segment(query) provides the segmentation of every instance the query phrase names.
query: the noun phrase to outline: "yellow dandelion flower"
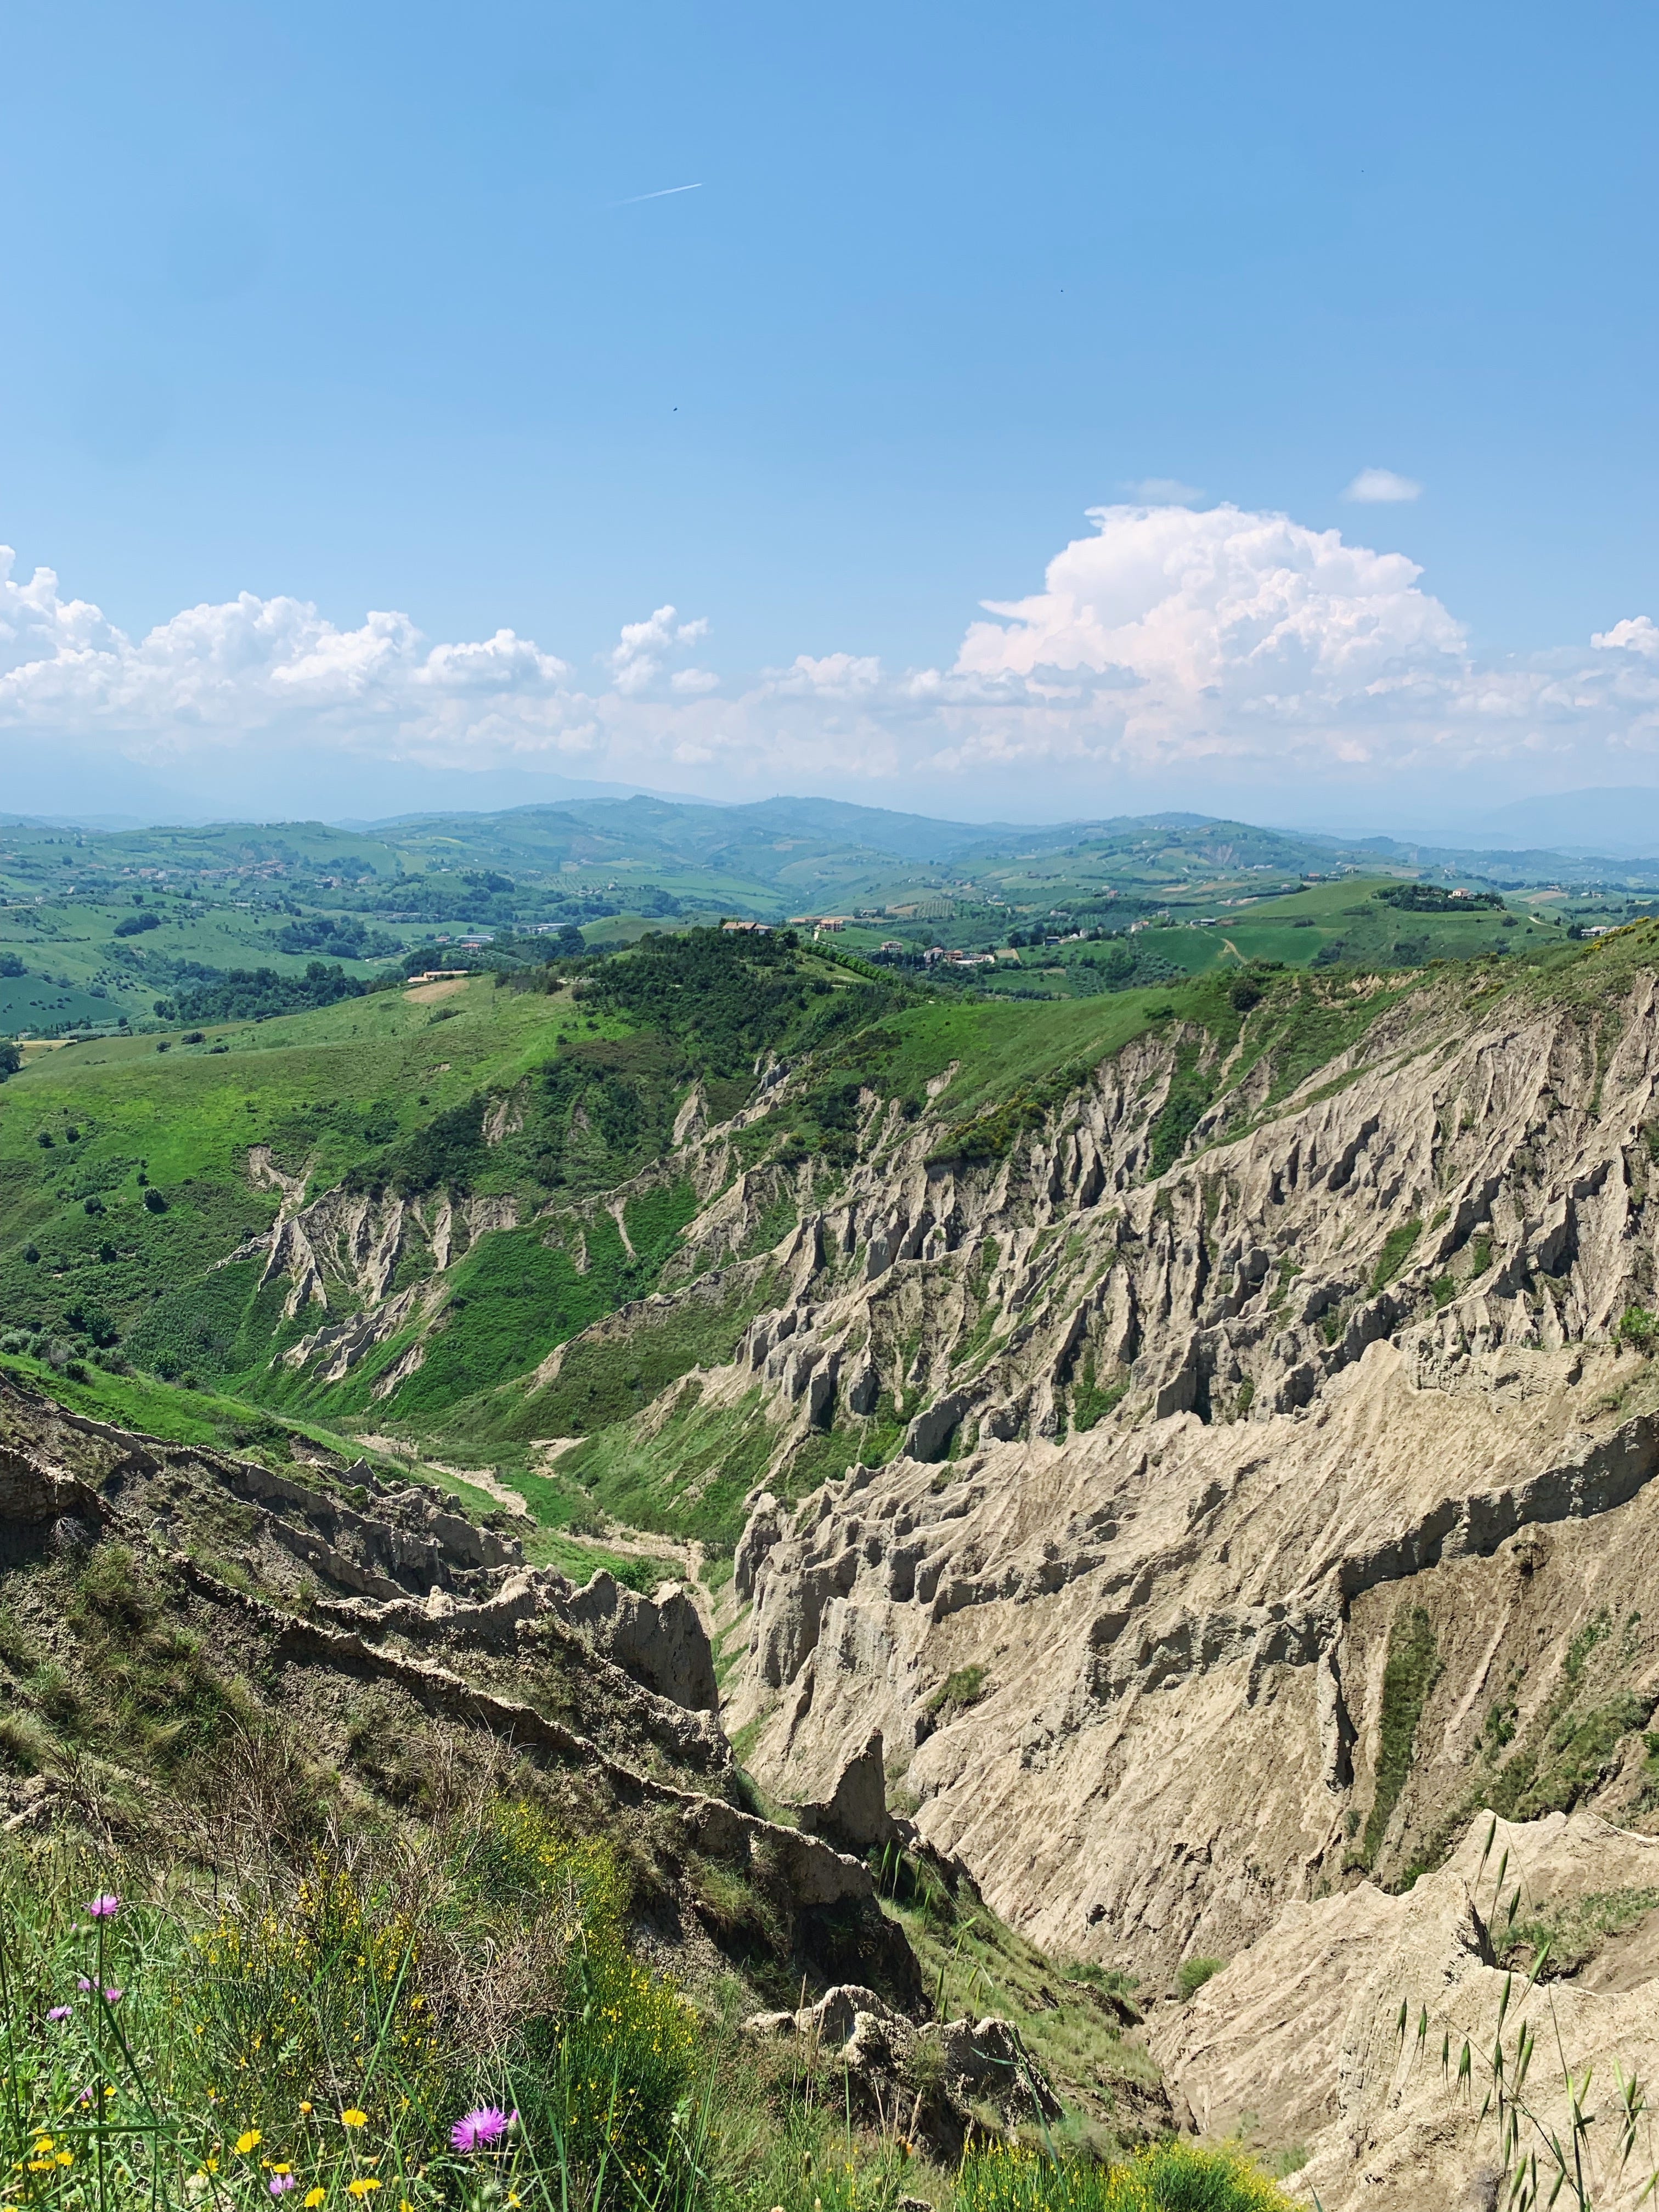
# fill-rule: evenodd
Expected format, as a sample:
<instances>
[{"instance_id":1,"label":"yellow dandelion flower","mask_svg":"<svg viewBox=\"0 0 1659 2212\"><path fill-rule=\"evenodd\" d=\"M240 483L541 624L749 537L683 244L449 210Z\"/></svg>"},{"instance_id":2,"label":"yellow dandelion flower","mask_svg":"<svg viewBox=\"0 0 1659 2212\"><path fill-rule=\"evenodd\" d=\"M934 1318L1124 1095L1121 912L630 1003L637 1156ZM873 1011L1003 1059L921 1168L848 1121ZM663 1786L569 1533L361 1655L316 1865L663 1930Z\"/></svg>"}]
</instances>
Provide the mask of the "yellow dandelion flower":
<instances>
[{"instance_id":1,"label":"yellow dandelion flower","mask_svg":"<svg viewBox=\"0 0 1659 2212\"><path fill-rule=\"evenodd\" d=\"M341 2124L347 2128L360 2129L367 2124L368 2118L367 2113L356 2107L350 2107L341 2113Z\"/></svg>"},{"instance_id":2,"label":"yellow dandelion flower","mask_svg":"<svg viewBox=\"0 0 1659 2212\"><path fill-rule=\"evenodd\" d=\"M55 2162L58 2166L68 2167L74 2163L74 2153L66 2148L54 2153Z\"/></svg>"},{"instance_id":3,"label":"yellow dandelion flower","mask_svg":"<svg viewBox=\"0 0 1659 2212\"><path fill-rule=\"evenodd\" d=\"M323 2203L326 2192L322 2186L316 2186L307 2192L302 2201L305 2212L316 2212L316 2208Z\"/></svg>"},{"instance_id":4,"label":"yellow dandelion flower","mask_svg":"<svg viewBox=\"0 0 1659 2212\"><path fill-rule=\"evenodd\" d=\"M353 2197L362 2198L380 2189L382 2185L379 2179L370 2177L357 2177L348 2185L348 2193Z\"/></svg>"},{"instance_id":5,"label":"yellow dandelion flower","mask_svg":"<svg viewBox=\"0 0 1659 2212\"><path fill-rule=\"evenodd\" d=\"M246 2155L258 2147L262 2138L258 2130L249 2130L241 2134L237 2140L234 2147L238 2155Z\"/></svg>"},{"instance_id":6,"label":"yellow dandelion flower","mask_svg":"<svg viewBox=\"0 0 1659 2212\"><path fill-rule=\"evenodd\" d=\"M298 2108L301 2115L310 2115L314 2108L310 2101L301 2100Z\"/></svg>"}]
</instances>

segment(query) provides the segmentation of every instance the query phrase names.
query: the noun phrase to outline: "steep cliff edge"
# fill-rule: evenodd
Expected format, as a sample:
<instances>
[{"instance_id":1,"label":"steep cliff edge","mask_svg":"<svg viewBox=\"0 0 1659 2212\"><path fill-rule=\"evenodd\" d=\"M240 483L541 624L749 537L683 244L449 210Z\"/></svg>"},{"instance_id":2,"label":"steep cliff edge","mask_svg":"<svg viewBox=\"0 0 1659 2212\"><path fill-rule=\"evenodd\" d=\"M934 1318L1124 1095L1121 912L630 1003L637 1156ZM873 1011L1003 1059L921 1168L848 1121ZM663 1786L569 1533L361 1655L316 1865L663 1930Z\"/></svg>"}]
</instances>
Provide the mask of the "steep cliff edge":
<instances>
[{"instance_id":1,"label":"steep cliff edge","mask_svg":"<svg viewBox=\"0 0 1659 2212\"><path fill-rule=\"evenodd\" d=\"M1284 1040L1250 1063L1251 1008L1231 1040L1171 1028L1139 1037L1027 1123L999 1158L976 1163L973 1125L896 1127L794 1239L787 1303L757 1318L732 1367L700 1378L704 1401L760 1385L781 1424L848 1439L851 1468L798 1502L757 1494L735 1563L744 1653L727 1688L729 1723L766 1787L794 1802L819 1802L878 1726L895 1796L929 1841L963 1860L996 1910L1044 1944L1161 1976L1187 1955L1231 1956L1296 1899L1437 1863L1475 1804L1522 1816L1583 1803L1639 1823L1658 1800L1641 1735L1659 1695L1659 1624L1642 1619L1641 1560L1650 1556L1659 1395L1646 1356L1659 1210L1650 1206L1659 1039L1653 978L1631 938L1559 988L1450 975L1370 999L1353 1036L1300 1079Z\"/></svg>"}]
</instances>

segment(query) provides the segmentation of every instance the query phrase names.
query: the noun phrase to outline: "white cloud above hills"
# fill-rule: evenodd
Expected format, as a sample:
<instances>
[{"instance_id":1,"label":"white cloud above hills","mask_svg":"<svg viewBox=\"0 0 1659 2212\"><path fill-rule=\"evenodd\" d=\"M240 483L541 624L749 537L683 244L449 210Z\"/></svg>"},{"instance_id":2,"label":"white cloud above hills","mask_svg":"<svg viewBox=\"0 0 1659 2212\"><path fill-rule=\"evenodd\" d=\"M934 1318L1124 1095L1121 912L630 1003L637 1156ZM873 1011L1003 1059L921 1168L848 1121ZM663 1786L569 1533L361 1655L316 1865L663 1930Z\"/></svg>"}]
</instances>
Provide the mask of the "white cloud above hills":
<instances>
[{"instance_id":1,"label":"white cloud above hills","mask_svg":"<svg viewBox=\"0 0 1659 2212\"><path fill-rule=\"evenodd\" d=\"M1343 496L1346 501L1364 504L1388 504L1415 501L1421 495L1422 485L1414 480L1385 468L1366 467L1359 471L1345 489Z\"/></svg>"},{"instance_id":2,"label":"white cloud above hills","mask_svg":"<svg viewBox=\"0 0 1659 2212\"><path fill-rule=\"evenodd\" d=\"M229 775L241 757L319 754L448 768L538 768L738 798L782 789L933 794L933 811L981 811L1012 788L1051 811L1095 811L1109 785L1198 788L1207 779L1283 792L1304 782L1381 789L1502 773L1518 789L1547 781L1627 781L1659 748L1659 629L1646 614L1614 619L1584 646L1499 661L1482 658L1411 561L1270 513L1169 504L1092 509L1091 529L1050 560L1040 590L983 605L950 666L892 669L849 647L731 680L706 667L710 626L666 605L628 626L586 680L554 651L502 628L485 640L433 642L403 614L374 612L343 629L301 599L252 596L185 610L141 636L127 636L88 600L65 597L49 569L19 581L0 548L0 755L22 759L43 746L198 775Z\"/></svg>"}]
</instances>

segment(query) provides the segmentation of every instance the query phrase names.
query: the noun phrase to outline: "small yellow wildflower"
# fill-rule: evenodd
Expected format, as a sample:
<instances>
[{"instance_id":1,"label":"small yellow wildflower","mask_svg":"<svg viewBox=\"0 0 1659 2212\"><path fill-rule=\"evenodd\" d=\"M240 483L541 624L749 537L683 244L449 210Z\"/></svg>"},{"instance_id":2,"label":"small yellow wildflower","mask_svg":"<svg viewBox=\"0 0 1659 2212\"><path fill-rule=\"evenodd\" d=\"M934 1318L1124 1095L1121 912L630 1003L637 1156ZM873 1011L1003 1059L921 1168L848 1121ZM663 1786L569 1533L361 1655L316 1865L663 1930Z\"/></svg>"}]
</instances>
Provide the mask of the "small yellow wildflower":
<instances>
[{"instance_id":1,"label":"small yellow wildflower","mask_svg":"<svg viewBox=\"0 0 1659 2212\"><path fill-rule=\"evenodd\" d=\"M234 2147L238 2155L246 2155L258 2147L261 2140L260 2130L250 2130L244 2132L238 2137Z\"/></svg>"},{"instance_id":2,"label":"small yellow wildflower","mask_svg":"<svg viewBox=\"0 0 1659 2212\"><path fill-rule=\"evenodd\" d=\"M302 2201L305 2212L316 2212L316 2208L323 2203L326 2191L322 2186L316 2186L307 2192Z\"/></svg>"},{"instance_id":3,"label":"small yellow wildflower","mask_svg":"<svg viewBox=\"0 0 1659 2212\"><path fill-rule=\"evenodd\" d=\"M313 2107L311 2102L307 2100L302 2100L298 2108L301 2115L309 2115L313 2112Z\"/></svg>"},{"instance_id":4,"label":"small yellow wildflower","mask_svg":"<svg viewBox=\"0 0 1659 2212\"><path fill-rule=\"evenodd\" d=\"M352 2106L341 2113L341 2122L343 2126L352 2129L360 2129L367 2124L368 2116L362 2110Z\"/></svg>"},{"instance_id":5,"label":"small yellow wildflower","mask_svg":"<svg viewBox=\"0 0 1659 2212\"><path fill-rule=\"evenodd\" d=\"M49 2135L42 2134L33 2146L33 2153L37 2157L48 2154L55 2148L55 2139Z\"/></svg>"},{"instance_id":6,"label":"small yellow wildflower","mask_svg":"<svg viewBox=\"0 0 1659 2212\"><path fill-rule=\"evenodd\" d=\"M369 2177L357 2177L348 2185L348 2194L361 2198L380 2189L381 2185L380 2180Z\"/></svg>"},{"instance_id":7,"label":"small yellow wildflower","mask_svg":"<svg viewBox=\"0 0 1659 2212\"><path fill-rule=\"evenodd\" d=\"M74 2159L74 2154L70 2149L64 2148L56 2152L54 2155L56 2164L65 2168L72 2165Z\"/></svg>"}]
</instances>

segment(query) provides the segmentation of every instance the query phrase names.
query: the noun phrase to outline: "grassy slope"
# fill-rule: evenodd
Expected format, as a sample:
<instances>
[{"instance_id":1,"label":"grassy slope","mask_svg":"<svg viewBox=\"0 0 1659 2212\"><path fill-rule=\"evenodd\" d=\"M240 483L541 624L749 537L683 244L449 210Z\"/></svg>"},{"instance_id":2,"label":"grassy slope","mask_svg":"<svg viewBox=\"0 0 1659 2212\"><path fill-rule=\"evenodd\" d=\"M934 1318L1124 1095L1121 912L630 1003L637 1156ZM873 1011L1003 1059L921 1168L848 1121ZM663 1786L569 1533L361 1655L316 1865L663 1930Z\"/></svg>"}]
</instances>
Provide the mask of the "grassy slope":
<instances>
[{"instance_id":1,"label":"grassy slope","mask_svg":"<svg viewBox=\"0 0 1659 2212\"><path fill-rule=\"evenodd\" d=\"M770 1441L757 1407L716 1414L689 1390L644 1433L635 1418L682 1374L725 1361L761 1294L754 1287L575 1347L553 1383L532 1390L526 1382L547 1351L652 1285L694 1206L689 1184L659 1186L628 1206L631 1259L605 1214L579 1219L561 1194L527 1186L537 1221L485 1237L444 1279L450 1302L422 1367L386 1401L371 1390L413 1336L393 1339L338 1386L270 1367L271 1353L322 1315L280 1324L281 1288L257 1291L258 1261L222 1265L244 1237L269 1224L278 1200L249 1182L248 1147L262 1143L316 1195L366 1162L404 1158L398 1147L485 1089L504 1090L551 1064L561 1043L672 1071L675 1053L635 1020L677 1021L708 1066L748 1064L748 993L676 993L672 975L647 994L574 1000L472 980L441 1001L390 993L258 1025L228 1025L196 1048L113 1038L39 1057L0 1091L0 1328L44 1336L118 1334L145 1364L168 1345L222 1400L188 1399L220 1440L274 1409L344 1434L358 1423L441 1443L446 1455L510 1471L549 1528L579 1528L595 1505L635 1525L720 1543ZM793 1095L743 1136L745 1163L854 1140L834 1116L836 1097L863 1082L921 1106L929 1085L951 1069L937 1109L968 1158L994 1157L1037 1121L1073 1079L1150 1027L1178 1017L1230 1047L1241 1026L1225 977L1050 1004L939 998L860 1001L851 973L804 952L768 1020L778 1043L818 1039L819 1085ZM1340 1053L1407 986L1388 984L1357 997L1340 973L1273 982L1232 1079L1265 1048L1274 1054L1278 1097ZM1545 972L1487 962L1467 970L1469 988L1605 992L1659 946L1659 929L1644 924L1592 947L1563 947ZM1172 1160L1212 1093L1190 1047L1153 1156ZM526 1194L528 1153L475 1146L461 1163L472 1188ZM151 1383L99 1377L106 1417L157 1427L138 1402ZM599 1147L572 1167L593 1191L621 1180L624 1158ZM551 1469L532 1449L538 1439L576 1435L585 1440ZM667 1111L690 1073L668 1079ZM836 1027L839 1009L874 1013Z\"/></svg>"},{"instance_id":2,"label":"grassy slope","mask_svg":"<svg viewBox=\"0 0 1659 2212\"><path fill-rule=\"evenodd\" d=\"M617 1034L623 1024L587 1024L568 1001L495 990L488 978L476 978L439 1007L391 993L268 1024L212 1030L204 1045L159 1054L150 1039L109 1039L38 1057L0 1091L0 1316L9 1326L56 1322L76 1299L92 1299L125 1330L161 1289L198 1274L275 1217L277 1198L249 1184L248 1149L267 1144L286 1171L309 1174L312 1190L327 1188L391 1134L411 1130L488 1085L507 1085L554 1050L560 1036ZM168 1210L152 1213L143 1204L144 1187L161 1192ZM32 1264L22 1255L31 1242L42 1255Z\"/></svg>"},{"instance_id":3,"label":"grassy slope","mask_svg":"<svg viewBox=\"0 0 1659 2212\"><path fill-rule=\"evenodd\" d=\"M1155 1009L1173 1004L1168 988L1054 1006L944 1002L921 1006L881 1025L896 1033L896 1045L872 1059L872 1067L892 1093L913 1095L955 1061L960 1064L944 1096L951 1112L968 1111L1023 1083L1037 1080L1079 1060L1096 1065L1149 1025Z\"/></svg>"},{"instance_id":4,"label":"grassy slope","mask_svg":"<svg viewBox=\"0 0 1659 2212\"><path fill-rule=\"evenodd\" d=\"M1489 908L1464 915L1405 912L1375 900L1374 892L1394 878L1357 878L1310 885L1291 897L1249 898L1248 903L1186 895L1171 902L1172 923L1139 930L1132 943L1143 957L1158 959L1190 976L1231 969L1255 960L1306 969L1321 960L1382 968L1418 965L1434 959L1469 960L1501 950L1510 954L1534 951L1565 934L1522 901L1512 903L1513 921ZM1057 996L1098 992L1112 945L1082 943L1023 952L1019 964L999 967L988 988L1000 991L1038 989ZM1214 927L1195 926L1200 915L1214 917Z\"/></svg>"}]
</instances>

